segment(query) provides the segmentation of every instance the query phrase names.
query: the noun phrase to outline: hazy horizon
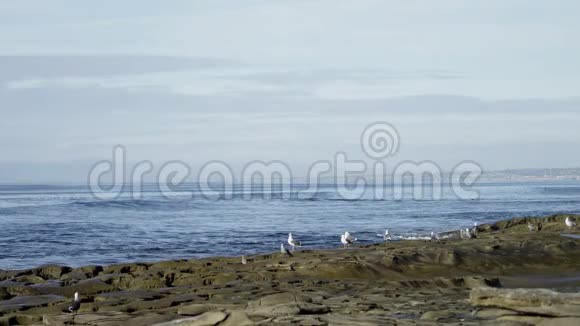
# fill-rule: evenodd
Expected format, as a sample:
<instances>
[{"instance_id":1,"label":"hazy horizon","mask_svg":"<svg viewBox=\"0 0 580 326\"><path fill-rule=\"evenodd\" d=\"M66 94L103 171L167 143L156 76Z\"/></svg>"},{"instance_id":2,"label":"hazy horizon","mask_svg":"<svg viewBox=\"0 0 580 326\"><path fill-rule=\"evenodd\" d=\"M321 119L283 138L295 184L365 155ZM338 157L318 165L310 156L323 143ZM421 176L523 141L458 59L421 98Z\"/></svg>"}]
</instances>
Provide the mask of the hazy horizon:
<instances>
[{"instance_id":1,"label":"hazy horizon","mask_svg":"<svg viewBox=\"0 0 580 326\"><path fill-rule=\"evenodd\" d=\"M197 168L210 160L222 160L236 167L255 160L281 160L300 172L317 160L330 160L336 152L344 151L353 159L364 159L359 142L364 127L379 120L393 124L401 135L401 151L389 162L433 160L445 170L464 160L476 161L487 171L524 168L563 168L580 166L578 127L580 120L580 62L580 44L576 41L580 23L575 16L580 6L576 1L532 3L525 1L477 1L468 3L452 0L434 2L362 1L276 1L255 0L238 3L223 1L174 1L171 5L146 1L84 3L63 0L47 2L20 1L0 3L0 19L4 27L0 32L0 183L82 182L95 162L110 159L114 145L126 146L129 161L150 160L157 164L179 159Z\"/></svg>"}]
</instances>

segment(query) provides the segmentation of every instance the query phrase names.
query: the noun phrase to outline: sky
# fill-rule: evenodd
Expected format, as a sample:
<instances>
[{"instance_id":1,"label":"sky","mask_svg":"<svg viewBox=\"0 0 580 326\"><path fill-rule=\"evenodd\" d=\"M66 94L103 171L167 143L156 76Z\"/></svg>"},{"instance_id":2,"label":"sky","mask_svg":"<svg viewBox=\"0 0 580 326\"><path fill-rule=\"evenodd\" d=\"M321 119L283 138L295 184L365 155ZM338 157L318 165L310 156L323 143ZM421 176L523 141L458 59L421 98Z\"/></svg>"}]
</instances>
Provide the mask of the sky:
<instances>
[{"instance_id":1,"label":"sky","mask_svg":"<svg viewBox=\"0 0 580 326\"><path fill-rule=\"evenodd\" d=\"M0 182L72 182L86 179L89 167L99 160L110 159L114 145L124 145L129 161L151 160L156 164L179 159L196 168L211 160L222 160L238 168L253 160L281 160L300 172L317 160L331 159L336 152L343 151L353 158L364 159L359 142L363 128L379 120L395 125L401 137L400 152L391 162L431 160L447 170L462 160L475 160L486 170L537 167L572 167L580 165L578 126L580 122L580 26L578 1L462 0L421 1L353 0L142 1L0 1Z\"/></svg>"}]
</instances>

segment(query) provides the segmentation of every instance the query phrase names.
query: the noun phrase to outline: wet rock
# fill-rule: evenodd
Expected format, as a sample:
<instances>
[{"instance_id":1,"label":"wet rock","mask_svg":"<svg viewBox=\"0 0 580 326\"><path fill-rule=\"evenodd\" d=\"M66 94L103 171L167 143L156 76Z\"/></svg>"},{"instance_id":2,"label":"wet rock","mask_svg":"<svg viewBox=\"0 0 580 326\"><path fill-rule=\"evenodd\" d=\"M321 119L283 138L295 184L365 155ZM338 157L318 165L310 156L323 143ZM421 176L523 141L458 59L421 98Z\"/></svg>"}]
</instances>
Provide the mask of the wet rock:
<instances>
[{"instance_id":1,"label":"wet rock","mask_svg":"<svg viewBox=\"0 0 580 326\"><path fill-rule=\"evenodd\" d=\"M580 317L580 293L560 293L545 289L507 289L485 288L477 288L472 290L470 297L471 303L476 306L487 307L496 307L524 313L548 316L563 317Z\"/></svg>"},{"instance_id":2,"label":"wet rock","mask_svg":"<svg viewBox=\"0 0 580 326\"><path fill-rule=\"evenodd\" d=\"M32 272L36 275L41 277L46 280L53 279L59 279L62 275L67 273L71 271L72 270L70 267L54 265L46 265L32 270Z\"/></svg>"}]
</instances>

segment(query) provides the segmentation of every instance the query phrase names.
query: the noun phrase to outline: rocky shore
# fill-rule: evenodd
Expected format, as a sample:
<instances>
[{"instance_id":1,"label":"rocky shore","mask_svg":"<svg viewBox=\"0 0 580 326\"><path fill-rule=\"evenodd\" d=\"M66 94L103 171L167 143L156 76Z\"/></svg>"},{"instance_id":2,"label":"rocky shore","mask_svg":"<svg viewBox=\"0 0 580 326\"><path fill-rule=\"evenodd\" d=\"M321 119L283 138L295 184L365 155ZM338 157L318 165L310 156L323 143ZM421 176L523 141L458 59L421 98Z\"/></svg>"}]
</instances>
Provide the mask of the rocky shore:
<instances>
[{"instance_id":1,"label":"rocky shore","mask_svg":"<svg viewBox=\"0 0 580 326\"><path fill-rule=\"evenodd\" d=\"M74 322L78 325L413 325L449 324L460 325L500 324L521 325L580 325L580 238L562 236L562 232L579 235L580 229L569 230L564 223L565 215L538 218L517 218L479 226L476 239L467 240L453 239L434 241L400 241L342 249L297 251L293 258L277 253L247 257L247 264L242 264L241 258L219 258L80 267L47 266L21 271L0 271L0 325L32 324L39 325L71 325L74 317L66 311L75 292L79 292L82 303ZM528 223L542 227L540 231L529 232Z\"/></svg>"}]
</instances>

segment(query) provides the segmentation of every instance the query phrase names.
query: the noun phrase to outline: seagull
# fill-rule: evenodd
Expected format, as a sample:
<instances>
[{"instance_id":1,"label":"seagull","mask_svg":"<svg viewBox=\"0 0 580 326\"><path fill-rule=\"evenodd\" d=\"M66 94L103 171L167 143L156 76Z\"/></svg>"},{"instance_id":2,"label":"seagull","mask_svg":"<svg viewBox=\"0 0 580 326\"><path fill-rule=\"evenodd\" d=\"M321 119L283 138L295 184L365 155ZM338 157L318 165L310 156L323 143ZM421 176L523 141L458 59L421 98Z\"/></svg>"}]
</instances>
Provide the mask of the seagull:
<instances>
[{"instance_id":1,"label":"seagull","mask_svg":"<svg viewBox=\"0 0 580 326\"><path fill-rule=\"evenodd\" d=\"M289 233L288 236L288 241L287 239L288 244L292 247L292 251L294 251L296 246L302 246L301 242L298 241L293 238L292 233Z\"/></svg>"},{"instance_id":2,"label":"seagull","mask_svg":"<svg viewBox=\"0 0 580 326\"><path fill-rule=\"evenodd\" d=\"M460 230L460 238L463 239L471 239L472 237L472 235L469 228L465 228Z\"/></svg>"},{"instance_id":3,"label":"seagull","mask_svg":"<svg viewBox=\"0 0 580 326\"><path fill-rule=\"evenodd\" d=\"M241 262L244 266L245 264L246 266L247 262L245 255L242 255L241 258Z\"/></svg>"},{"instance_id":4,"label":"seagull","mask_svg":"<svg viewBox=\"0 0 580 326\"><path fill-rule=\"evenodd\" d=\"M343 248L344 248L348 247L351 243L345 236L345 234L341 234L341 243L343 244Z\"/></svg>"},{"instance_id":5,"label":"seagull","mask_svg":"<svg viewBox=\"0 0 580 326\"><path fill-rule=\"evenodd\" d=\"M351 243L357 241L358 239L356 238L347 231L344 234L346 240L347 240Z\"/></svg>"},{"instance_id":6,"label":"seagull","mask_svg":"<svg viewBox=\"0 0 580 326\"><path fill-rule=\"evenodd\" d=\"M291 257L293 256L291 252L286 248L285 248L284 244L281 244L280 246L280 250L283 255L287 255Z\"/></svg>"},{"instance_id":7,"label":"seagull","mask_svg":"<svg viewBox=\"0 0 580 326\"><path fill-rule=\"evenodd\" d=\"M68 311L73 314L72 323L74 324L75 315L77 314L79 309L80 309L81 302L79 297L79 293L75 291L74 295L74 299L71 306L68 307Z\"/></svg>"},{"instance_id":8,"label":"seagull","mask_svg":"<svg viewBox=\"0 0 580 326\"><path fill-rule=\"evenodd\" d=\"M536 230L535 226L531 223L528 223L528 228L530 232L532 232L536 231Z\"/></svg>"},{"instance_id":9,"label":"seagull","mask_svg":"<svg viewBox=\"0 0 580 326\"><path fill-rule=\"evenodd\" d=\"M478 224L479 223L475 222L472 224L474 225L473 230L473 232L472 232L475 238L476 235L477 237L478 228Z\"/></svg>"},{"instance_id":10,"label":"seagull","mask_svg":"<svg viewBox=\"0 0 580 326\"><path fill-rule=\"evenodd\" d=\"M474 233L473 232L473 231L468 228L467 229L466 227L465 232L467 236L467 239L471 239L475 237Z\"/></svg>"},{"instance_id":11,"label":"seagull","mask_svg":"<svg viewBox=\"0 0 580 326\"><path fill-rule=\"evenodd\" d=\"M575 221L573 221L570 217L566 217L565 222L566 226L570 228L573 228L577 226L575 225L577 225Z\"/></svg>"},{"instance_id":12,"label":"seagull","mask_svg":"<svg viewBox=\"0 0 580 326\"><path fill-rule=\"evenodd\" d=\"M436 235L432 230L431 234L431 238L430 240L434 242L438 242L439 240L438 235Z\"/></svg>"},{"instance_id":13,"label":"seagull","mask_svg":"<svg viewBox=\"0 0 580 326\"><path fill-rule=\"evenodd\" d=\"M392 239L388 229L386 231L385 229L385 234L383 236L383 240L386 241L391 241Z\"/></svg>"}]
</instances>

